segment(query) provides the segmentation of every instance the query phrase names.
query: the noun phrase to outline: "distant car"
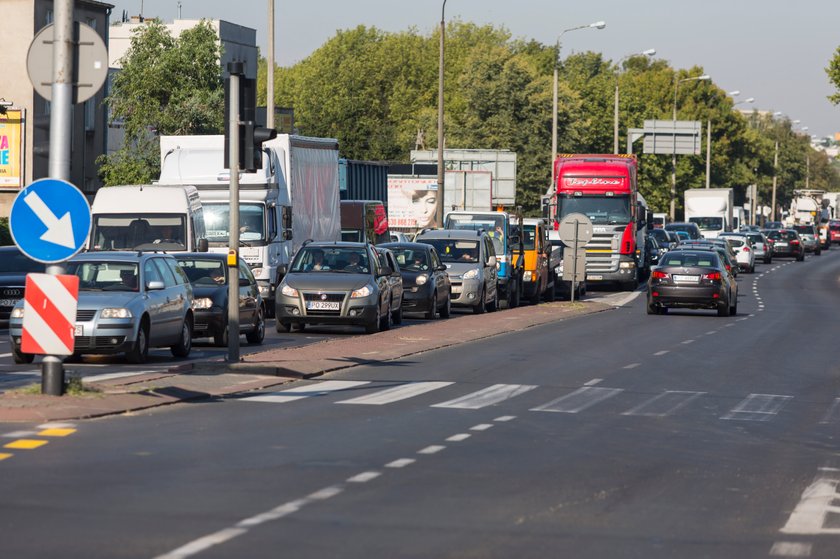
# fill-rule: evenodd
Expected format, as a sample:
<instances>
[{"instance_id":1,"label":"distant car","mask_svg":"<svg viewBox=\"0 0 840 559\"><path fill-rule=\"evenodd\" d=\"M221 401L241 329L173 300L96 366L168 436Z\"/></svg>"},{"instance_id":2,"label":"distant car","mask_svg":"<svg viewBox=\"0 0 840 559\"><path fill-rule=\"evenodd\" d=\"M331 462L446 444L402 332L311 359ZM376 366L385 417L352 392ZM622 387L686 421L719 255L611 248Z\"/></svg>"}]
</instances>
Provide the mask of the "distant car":
<instances>
[{"instance_id":1,"label":"distant car","mask_svg":"<svg viewBox=\"0 0 840 559\"><path fill-rule=\"evenodd\" d=\"M830 220L828 226L828 232L831 243L840 243L840 220Z\"/></svg>"},{"instance_id":2,"label":"distant car","mask_svg":"<svg viewBox=\"0 0 840 559\"><path fill-rule=\"evenodd\" d=\"M760 227L757 225L743 225L739 228L739 232L756 232L760 231Z\"/></svg>"},{"instance_id":3,"label":"distant car","mask_svg":"<svg viewBox=\"0 0 840 559\"><path fill-rule=\"evenodd\" d=\"M195 318L194 323L193 338L212 337L216 346L227 346L229 333L228 320L229 273L226 254L210 253L182 253L176 255L176 259L192 285L194 293L193 309ZM254 344L262 344L265 334L265 309L258 285L247 264L240 258L237 281L239 286L239 332L245 335L248 342Z\"/></svg>"},{"instance_id":4,"label":"distant car","mask_svg":"<svg viewBox=\"0 0 840 559\"><path fill-rule=\"evenodd\" d=\"M781 221L769 221L764 224L764 229L769 230L781 229L785 226L784 225Z\"/></svg>"},{"instance_id":5,"label":"distant car","mask_svg":"<svg viewBox=\"0 0 840 559\"><path fill-rule=\"evenodd\" d=\"M795 230L789 229L768 230L766 237L773 241L772 251L774 257L793 257L798 261L804 261L805 257L805 252L804 247L798 234Z\"/></svg>"},{"instance_id":6,"label":"distant car","mask_svg":"<svg viewBox=\"0 0 840 559\"><path fill-rule=\"evenodd\" d=\"M647 314L665 314L669 308L716 309L718 316L724 317L737 314L738 284L725 268L717 251L682 249L668 252L661 260L660 265L652 270L648 283Z\"/></svg>"},{"instance_id":7,"label":"distant car","mask_svg":"<svg viewBox=\"0 0 840 559\"><path fill-rule=\"evenodd\" d=\"M687 240L692 240L692 238L689 232L687 231L671 231L676 234L680 242L680 243Z\"/></svg>"},{"instance_id":8,"label":"distant car","mask_svg":"<svg viewBox=\"0 0 840 559\"><path fill-rule=\"evenodd\" d=\"M381 267L387 267L395 272L388 276L391 290L391 303L392 323L398 325L402 323L404 295L404 285L400 266L394 253L387 248L382 248L381 245L375 247L375 251L378 255Z\"/></svg>"},{"instance_id":9,"label":"distant car","mask_svg":"<svg viewBox=\"0 0 840 559\"><path fill-rule=\"evenodd\" d=\"M765 235L759 231L748 231L744 233L749 239L752 245L755 255L755 260L762 260L764 264L770 264L772 261L772 247Z\"/></svg>"},{"instance_id":10,"label":"distant car","mask_svg":"<svg viewBox=\"0 0 840 559\"><path fill-rule=\"evenodd\" d=\"M732 248L735 254L737 262L741 270L751 273L755 273L755 266L756 254L753 249L752 244L748 236L744 233L722 232L718 238L726 240Z\"/></svg>"},{"instance_id":11,"label":"distant car","mask_svg":"<svg viewBox=\"0 0 840 559\"><path fill-rule=\"evenodd\" d=\"M390 234L390 243L406 243L411 242L410 237L405 233L401 232L397 232L391 231Z\"/></svg>"},{"instance_id":12,"label":"distant car","mask_svg":"<svg viewBox=\"0 0 840 559\"><path fill-rule=\"evenodd\" d=\"M689 238L695 240L703 238L702 233L699 227L696 223L684 222L667 223L663 228L667 231L673 231L678 233L681 231L688 233Z\"/></svg>"},{"instance_id":13,"label":"distant car","mask_svg":"<svg viewBox=\"0 0 840 559\"><path fill-rule=\"evenodd\" d=\"M44 273L46 265L30 259L15 246L2 246L0 250L0 325L7 325L13 308L24 296L25 278L28 273Z\"/></svg>"},{"instance_id":14,"label":"distant car","mask_svg":"<svg viewBox=\"0 0 840 559\"><path fill-rule=\"evenodd\" d=\"M689 249L694 248L714 247L719 249L724 252L723 259L724 265L730 268L733 275L737 276L740 269L735 251L730 243L723 239L714 238L712 239L706 239L686 241L677 247Z\"/></svg>"},{"instance_id":15,"label":"distant car","mask_svg":"<svg viewBox=\"0 0 840 559\"><path fill-rule=\"evenodd\" d=\"M452 289L452 305L471 307L475 314L498 310L499 294L497 276L497 261L493 244L489 236L484 231L447 229L449 230L429 230L419 233L415 241L434 246L442 261L447 267Z\"/></svg>"},{"instance_id":16,"label":"distant car","mask_svg":"<svg viewBox=\"0 0 840 559\"><path fill-rule=\"evenodd\" d=\"M434 247L425 243L386 243L376 248L387 248L394 254L397 260L404 287L403 308L405 312L423 312L426 319L434 319L439 312L441 318L449 318L451 313L451 285L446 265L442 263Z\"/></svg>"},{"instance_id":17,"label":"distant car","mask_svg":"<svg viewBox=\"0 0 840 559\"><path fill-rule=\"evenodd\" d=\"M649 236L655 238L660 247L667 250L677 245L679 241L678 237L672 231L668 231L662 228L658 228L647 231Z\"/></svg>"},{"instance_id":18,"label":"distant car","mask_svg":"<svg viewBox=\"0 0 840 559\"><path fill-rule=\"evenodd\" d=\"M315 242L303 245L295 255L288 272L278 287L276 298L276 328L278 332L297 330L302 331L306 325L317 324L350 325L363 326L367 334L391 328L393 307L390 277L400 272L382 266L373 246L366 243L340 242L331 243Z\"/></svg>"},{"instance_id":19,"label":"distant car","mask_svg":"<svg viewBox=\"0 0 840 559\"><path fill-rule=\"evenodd\" d=\"M689 245L681 245L669 252L673 252L691 250L704 250L713 251L717 253L721 262L726 270L733 276L733 278L737 277L739 267L736 258L729 247L725 247L719 244L703 243L697 243Z\"/></svg>"},{"instance_id":20,"label":"distant car","mask_svg":"<svg viewBox=\"0 0 840 559\"><path fill-rule=\"evenodd\" d=\"M168 346L175 357L185 358L190 354L194 317L192 306L193 290L189 280L171 255L161 253L115 252L104 251L84 253L76 256L66 264L66 274L78 276L80 281L75 326L75 355L125 353L126 360L132 363L142 363L147 360L150 347ZM16 363L31 363L34 355L21 352L21 339L23 316L23 302L16 304L10 322L10 333L13 356Z\"/></svg>"},{"instance_id":21,"label":"distant car","mask_svg":"<svg viewBox=\"0 0 840 559\"><path fill-rule=\"evenodd\" d=\"M815 226L813 225L795 225L791 228L796 231L799 235L806 252L812 252L817 256L821 255L821 246L819 236Z\"/></svg>"}]
</instances>

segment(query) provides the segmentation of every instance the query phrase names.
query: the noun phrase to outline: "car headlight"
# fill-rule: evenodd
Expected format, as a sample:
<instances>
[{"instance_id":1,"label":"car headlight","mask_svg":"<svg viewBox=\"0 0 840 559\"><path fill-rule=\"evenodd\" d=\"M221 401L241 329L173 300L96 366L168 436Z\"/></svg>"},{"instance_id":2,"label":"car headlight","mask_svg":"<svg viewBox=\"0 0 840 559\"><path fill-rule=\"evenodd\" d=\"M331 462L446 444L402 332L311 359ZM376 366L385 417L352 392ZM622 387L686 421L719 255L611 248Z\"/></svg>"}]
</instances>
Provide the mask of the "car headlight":
<instances>
[{"instance_id":1,"label":"car headlight","mask_svg":"<svg viewBox=\"0 0 840 559\"><path fill-rule=\"evenodd\" d=\"M532 280L532 272L530 271L525 271L523 275L523 280L527 282L533 281Z\"/></svg>"},{"instance_id":2,"label":"car headlight","mask_svg":"<svg viewBox=\"0 0 840 559\"><path fill-rule=\"evenodd\" d=\"M10 318L23 318L24 314L24 308L22 307L16 307L11 311Z\"/></svg>"},{"instance_id":3,"label":"car headlight","mask_svg":"<svg viewBox=\"0 0 840 559\"><path fill-rule=\"evenodd\" d=\"M351 298L361 298L369 296L373 293L373 289L368 285L366 285L361 288L353 291L351 294Z\"/></svg>"},{"instance_id":4,"label":"car headlight","mask_svg":"<svg viewBox=\"0 0 840 559\"><path fill-rule=\"evenodd\" d=\"M212 299L204 297L206 298L198 298L193 301L192 306L193 309L207 309L213 306L213 302Z\"/></svg>"},{"instance_id":5,"label":"car headlight","mask_svg":"<svg viewBox=\"0 0 840 559\"><path fill-rule=\"evenodd\" d=\"M564 269L563 265L561 264L555 268L555 274L562 274Z\"/></svg>"},{"instance_id":6,"label":"car headlight","mask_svg":"<svg viewBox=\"0 0 840 559\"><path fill-rule=\"evenodd\" d=\"M479 271L476 267L464 273L462 277L464 279L474 279L478 277L479 275Z\"/></svg>"},{"instance_id":7,"label":"car headlight","mask_svg":"<svg viewBox=\"0 0 840 559\"><path fill-rule=\"evenodd\" d=\"M424 285L427 281L428 280L428 276L426 274L422 274L417 276L415 281L416 285L420 286Z\"/></svg>"},{"instance_id":8,"label":"car headlight","mask_svg":"<svg viewBox=\"0 0 840 559\"><path fill-rule=\"evenodd\" d=\"M293 297L297 297L299 294L298 290L291 287L285 284L284 283L281 289L281 293L286 296Z\"/></svg>"},{"instance_id":9,"label":"car headlight","mask_svg":"<svg viewBox=\"0 0 840 559\"><path fill-rule=\"evenodd\" d=\"M258 287L260 295L264 297L268 297L270 294L270 287L269 285L265 285L260 284Z\"/></svg>"},{"instance_id":10,"label":"car headlight","mask_svg":"<svg viewBox=\"0 0 840 559\"><path fill-rule=\"evenodd\" d=\"M263 270L263 268L259 267L255 267L257 268L252 268L251 271L254 276L259 276L262 274Z\"/></svg>"},{"instance_id":11,"label":"car headlight","mask_svg":"<svg viewBox=\"0 0 840 559\"><path fill-rule=\"evenodd\" d=\"M101 318L132 318L132 314L131 311L125 308L104 308L101 312Z\"/></svg>"}]
</instances>

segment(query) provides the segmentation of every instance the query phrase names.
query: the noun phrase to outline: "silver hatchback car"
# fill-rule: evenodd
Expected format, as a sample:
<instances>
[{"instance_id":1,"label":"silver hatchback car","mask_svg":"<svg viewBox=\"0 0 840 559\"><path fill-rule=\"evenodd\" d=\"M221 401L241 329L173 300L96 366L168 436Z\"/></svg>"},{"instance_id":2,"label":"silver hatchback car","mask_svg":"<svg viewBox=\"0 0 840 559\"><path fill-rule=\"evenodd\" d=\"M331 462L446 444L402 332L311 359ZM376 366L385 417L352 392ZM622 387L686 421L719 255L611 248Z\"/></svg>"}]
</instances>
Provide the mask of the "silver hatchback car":
<instances>
[{"instance_id":1,"label":"silver hatchback car","mask_svg":"<svg viewBox=\"0 0 840 559\"><path fill-rule=\"evenodd\" d=\"M193 291L190 282L173 257L162 253L110 252L93 252L77 255L66 264L67 273L80 277L79 294L75 325L75 355L124 353L128 362L141 363L146 362L150 347L168 346L175 357L186 357L190 354L193 326ZM24 307L21 301L12 311L9 329L14 360L18 363L31 363L34 356L20 352Z\"/></svg>"}]
</instances>

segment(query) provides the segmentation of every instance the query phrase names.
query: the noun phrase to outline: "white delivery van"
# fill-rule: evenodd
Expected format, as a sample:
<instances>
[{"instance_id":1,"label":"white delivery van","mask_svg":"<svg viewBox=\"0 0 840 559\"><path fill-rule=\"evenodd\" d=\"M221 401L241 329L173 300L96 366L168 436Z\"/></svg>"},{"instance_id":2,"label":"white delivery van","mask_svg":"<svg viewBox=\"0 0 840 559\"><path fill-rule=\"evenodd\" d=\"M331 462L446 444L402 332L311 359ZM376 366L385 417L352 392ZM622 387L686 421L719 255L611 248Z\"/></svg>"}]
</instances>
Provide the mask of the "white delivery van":
<instances>
[{"instance_id":1,"label":"white delivery van","mask_svg":"<svg viewBox=\"0 0 840 559\"><path fill-rule=\"evenodd\" d=\"M177 188L145 185L102 187L97 193L91 206L92 226L87 248L92 251L115 250L158 250L170 252L184 252L207 251L203 210L197 189L193 186L181 186Z\"/></svg>"}]
</instances>

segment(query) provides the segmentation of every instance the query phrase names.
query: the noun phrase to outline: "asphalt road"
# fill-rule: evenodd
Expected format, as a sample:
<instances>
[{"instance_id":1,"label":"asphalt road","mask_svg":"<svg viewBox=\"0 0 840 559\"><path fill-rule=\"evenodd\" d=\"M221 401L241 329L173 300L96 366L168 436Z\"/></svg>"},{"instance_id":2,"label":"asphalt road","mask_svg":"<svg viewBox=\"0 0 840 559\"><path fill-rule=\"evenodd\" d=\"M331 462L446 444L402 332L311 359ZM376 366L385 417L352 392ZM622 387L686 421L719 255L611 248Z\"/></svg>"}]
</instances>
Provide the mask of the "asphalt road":
<instances>
[{"instance_id":1,"label":"asphalt road","mask_svg":"<svg viewBox=\"0 0 840 559\"><path fill-rule=\"evenodd\" d=\"M703 311L672 312L665 316L646 316L641 296L622 308L374 366L359 367L283 387L279 393L257 393L75 424L76 433L0 464L0 551L8 557L165 557L170 558L309 557L472 557L683 558L836 557L840 544L840 445L840 368L836 355L836 310L840 301L840 249L798 263L782 259L740 277L739 315L724 319ZM35 425L0 425L0 432L35 430ZM487 317L504 321L504 312Z\"/></svg>"}]
</instances>

